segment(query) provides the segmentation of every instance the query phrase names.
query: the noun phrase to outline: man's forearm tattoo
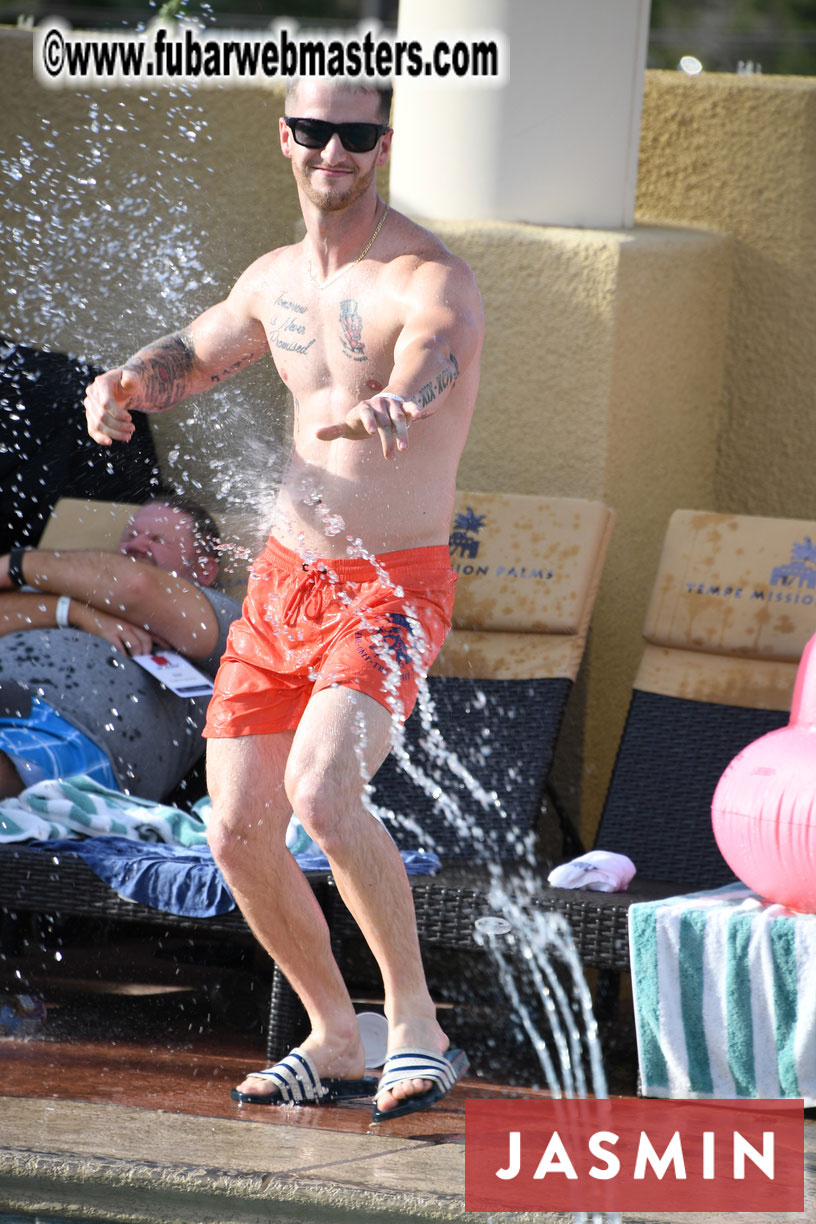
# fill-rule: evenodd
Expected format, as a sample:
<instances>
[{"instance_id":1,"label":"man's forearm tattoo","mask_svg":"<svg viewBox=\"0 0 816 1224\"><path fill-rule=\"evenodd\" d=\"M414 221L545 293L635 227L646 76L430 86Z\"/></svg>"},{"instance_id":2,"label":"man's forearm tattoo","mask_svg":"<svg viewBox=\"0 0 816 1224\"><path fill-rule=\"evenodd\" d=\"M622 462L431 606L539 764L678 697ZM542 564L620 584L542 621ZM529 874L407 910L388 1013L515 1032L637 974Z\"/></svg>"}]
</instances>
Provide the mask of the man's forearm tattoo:
<instances>
[{"instance_id":1,"label":"man's forearm tattoo","mask_svg":"<svg viewBox=\"0 0 816 1224\"><path fill-rule=\"evenodd\" d=\"M128 361L124 368L134 372L142 381L145 393L139 397L142 405L148 410L172 407L186 397L191 391L190 382L195 362L194 342L189 332L178 332L163 338Z\"/></svg>"},{"instance_id":2,"label":"man's forearm tattoo","mask_svg":"<svg viewBox=\"0 0 816 1224\"><path fill-rule=\"evenodd\" d=\"M421 406L425 407L432 403L445 389L457 381L459 374L459 365L453 353L449 353L447 363L439 373L420 388L418 392L411 398Z\"/></svg>"}]
</instances>

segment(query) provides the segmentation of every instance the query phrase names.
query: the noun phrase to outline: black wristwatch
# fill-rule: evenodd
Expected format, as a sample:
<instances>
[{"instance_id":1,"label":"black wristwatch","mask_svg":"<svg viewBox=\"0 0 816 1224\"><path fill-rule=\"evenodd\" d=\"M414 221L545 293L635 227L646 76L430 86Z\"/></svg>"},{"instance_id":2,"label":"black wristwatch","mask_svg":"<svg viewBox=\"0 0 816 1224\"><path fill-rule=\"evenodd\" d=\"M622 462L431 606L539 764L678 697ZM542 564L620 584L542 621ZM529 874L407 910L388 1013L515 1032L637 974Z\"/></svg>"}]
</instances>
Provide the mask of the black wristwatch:
<instances>
[{"instance_id":1,"label":"black wristwatch","mask_svg":"<svg viewBox=\"0 0 816 1224\"><path fill-rule=\"evenodd\" d=\"M23 555L27 550L23 547L16 547L11 550L9 555L8 574L10 580L17 589L25 585L25 581L22 570L22 559Z\"/></svg>"}]
</instances>

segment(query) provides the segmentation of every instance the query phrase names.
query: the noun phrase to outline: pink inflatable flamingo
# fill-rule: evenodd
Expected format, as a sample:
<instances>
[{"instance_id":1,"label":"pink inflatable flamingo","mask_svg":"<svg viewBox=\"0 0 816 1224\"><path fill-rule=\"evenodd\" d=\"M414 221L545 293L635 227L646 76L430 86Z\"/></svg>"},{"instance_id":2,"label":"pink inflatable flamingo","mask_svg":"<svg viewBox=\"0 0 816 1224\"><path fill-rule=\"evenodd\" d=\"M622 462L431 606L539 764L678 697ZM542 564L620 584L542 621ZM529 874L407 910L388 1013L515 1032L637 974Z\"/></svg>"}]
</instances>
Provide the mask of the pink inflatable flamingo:
<instances>
[{"instance_id":1,"label":"pink inflatable flamingo","mask_svg":"<svg viewBox=\"0 0 816 1224\"><path fill-rule=\"evenodd\" d=\"M757 739L738 754L725 770L719 782L712 801L713 830L722 855L739 879L762 897L800 911L816 913L816 635L807 643L798 669L789 725Z\"/></svg>"}]
</instances>

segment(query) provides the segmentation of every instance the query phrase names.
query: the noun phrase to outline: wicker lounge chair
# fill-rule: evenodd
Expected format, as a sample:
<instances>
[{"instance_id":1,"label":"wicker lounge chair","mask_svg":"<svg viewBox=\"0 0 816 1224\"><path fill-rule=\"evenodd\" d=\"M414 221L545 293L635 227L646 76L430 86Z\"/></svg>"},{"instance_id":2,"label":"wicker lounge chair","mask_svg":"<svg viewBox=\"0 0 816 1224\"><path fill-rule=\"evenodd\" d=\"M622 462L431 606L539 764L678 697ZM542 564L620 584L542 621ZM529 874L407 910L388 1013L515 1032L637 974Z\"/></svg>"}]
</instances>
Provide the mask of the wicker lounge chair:
<instances>
[{"instance_id":1,"label":"wicker lounge chair","mask_svg":"<svg viewBox=\"0 0 816 1224\"><path fill-rule=\"evenodd\" d=\"M639 870L631 894L615 894L606 906L606 921L614 927L589 963L616 969L628 969L627 909L631 901L658 884L680 893L726 884L735 878L720 854L711 829L711 799L722 772L739 751L758 737L787 723L799 659L816 623L816 551L810 542L816 533L816 524L805 521L711 514L677 510L670 521L643 631L645 645L595 845L630 855Z\"/></svg>"},{"instance_id":2,"label":"wicker lounge chair","mask_svg":"<svg viewBox=\"0 0 816 1224\"><path fill-rule=\"evenodd\" d=\"M453 632L429 685L448 746L469 767L482 769L472 758L474 743L490 750L488 773L480 775L484 787L497 791L497 802L483 809L463 788L458 827L441 820L437 805L416 789L412 803L427 805L419 817L412 808L409 828L392 819L393 834L405 848L433 847L448 862L466 862L469 879L476 853L503 860L517 857L519 844L534 835L564 709L583 654L591 611L613 522L605 506L580 500L460 493L458 497L451 546L460 575ZM0 848L0 906L8 911L97 917L101 920L150 923L154 929L245 941L252 938L240 914L204 919L183 918L122 900L75 855L50 856L40 848L12 845ZM103 547L117 535L129 508L61 502L43 542L56 548L80 537L88 546ZM277 967L273 976L268 1044L274 1057L289 1050L304 1019L299 1004ZM376 799L382 807L405 811L406 780L388 769L376 781ZM429 932L440 922L449 924L454 912L441 892L443 914L436 911L431 891L420 929ZM328 905L327 876L317 873L309 877L321 904ZM581 848L562 811L561 830L567 853ZM485 840L477 851L461 830L479 821ZM411 759L422 759L416 731ZM422 763L431 775L439 766L428 759ZM483 890L474 901L479 908L486 904ZM508 769L516 771L511 785L507 785Z\"/></svg>"}]
</instances>

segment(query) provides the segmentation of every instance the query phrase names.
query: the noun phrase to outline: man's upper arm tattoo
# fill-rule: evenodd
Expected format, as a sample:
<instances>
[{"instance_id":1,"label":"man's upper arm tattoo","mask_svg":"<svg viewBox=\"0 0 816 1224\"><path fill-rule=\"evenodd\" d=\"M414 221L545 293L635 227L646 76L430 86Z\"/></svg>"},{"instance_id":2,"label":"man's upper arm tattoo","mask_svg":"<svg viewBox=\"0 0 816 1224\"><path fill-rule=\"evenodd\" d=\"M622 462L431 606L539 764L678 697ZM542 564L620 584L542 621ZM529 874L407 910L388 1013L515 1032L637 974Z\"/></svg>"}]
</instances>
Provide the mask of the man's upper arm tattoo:
<instances>
[{"instance_id":1,"label":"man's upper arm tattoo","mask_svg":"<svg viewBox=\"0 0 816 1224\"><path fill-rule=\"evenodd\" d=\"M125 368L131 370L139 376L145 386L144 403L147 408L169 408L181 401L191 390L190 381L195 363L194 341L192 335L185 330L163 338L127 362Z\"/></svg>"},{"instance_id":2,"label":"man's upper arm tattoo","mask_svg":"<svg viewBox=\"0 0 816 1224\"><path fill-rule=\"evenodd\" d=\"M420 388L413 398L421 407L425 407L432 403L446 388L455 383L459 376L459 364L452 351L448 356L447 362L439 373Z\"/></svg>"},{"instance_id":3,"label":"man's upper arm tattoo","mask_svg":"<svg viewBox=\"0 0 816 1224\"><path fill-rule=\"evenodd\" d=\"M210 380L212 384L218 384L225 378L229 377L251 363L256 359L256 354L254 350L235 361L219 373L210 375Z\"/></svg>"}]
</instances>

